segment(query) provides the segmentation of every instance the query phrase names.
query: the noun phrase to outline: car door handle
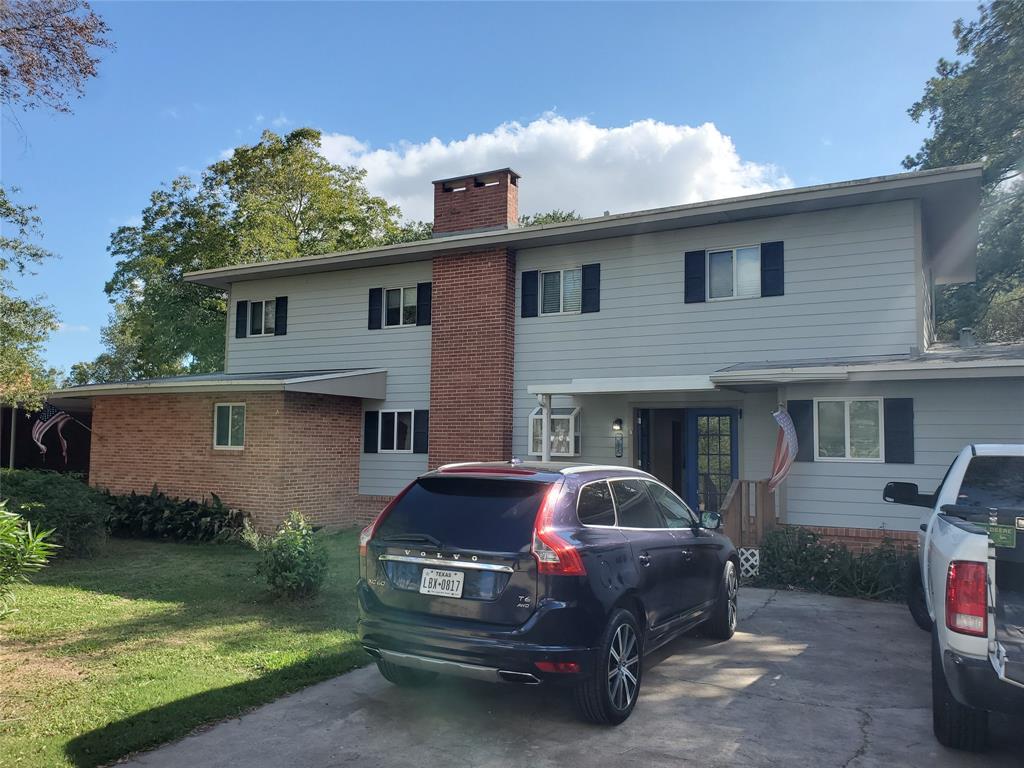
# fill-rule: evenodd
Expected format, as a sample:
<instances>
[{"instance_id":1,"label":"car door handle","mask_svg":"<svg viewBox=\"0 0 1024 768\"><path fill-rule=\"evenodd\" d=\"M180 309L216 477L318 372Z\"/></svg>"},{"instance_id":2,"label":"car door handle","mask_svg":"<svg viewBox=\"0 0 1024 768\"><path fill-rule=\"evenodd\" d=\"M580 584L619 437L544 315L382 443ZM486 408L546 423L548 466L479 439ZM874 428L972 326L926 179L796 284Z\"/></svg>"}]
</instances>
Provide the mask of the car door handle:
<instances>
[{"instance_id":1,"label":"car door handle","mask_svg":"<svg viewBox=\"0 0 1024 768\"><path fill-rule=\"evenodd\" d=\"M651 564L651 559L648 553L644 552L638 556L639 563L645 567L649 567Z\"/></svg>"},{"instance_id":2,"label":"car door handle","mask_svg":"<svg viewBox=\"0 0 1024 768\"><path fill-rule=\"evenodd\" d=\"M685 548L681 550L682 559L688 561L693 558L693 551L689 548Z\"/></svg>"}]
</instances>

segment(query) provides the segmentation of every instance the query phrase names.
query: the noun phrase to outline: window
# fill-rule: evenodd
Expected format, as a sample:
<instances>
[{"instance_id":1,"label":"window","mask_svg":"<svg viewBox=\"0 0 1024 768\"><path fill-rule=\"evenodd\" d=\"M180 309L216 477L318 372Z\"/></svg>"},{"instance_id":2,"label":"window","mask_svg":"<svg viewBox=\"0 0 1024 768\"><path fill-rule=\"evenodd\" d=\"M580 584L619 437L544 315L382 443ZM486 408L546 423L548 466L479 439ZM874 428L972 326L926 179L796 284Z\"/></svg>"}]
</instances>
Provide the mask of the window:
<instances>
[{"instance_id":1,"label":"window","mask_svg":"<svg viewBox=\"0 0 1024 768\"><path fill-rule=\"evenodd\" d=\"M551 411L550 430L550 455L555 456L572 456L580 454L580 409L576 407L552 407ZM539 456L543 454L543 409L538 407L530 414L529 435L530 454Z\"/></svg>"},{"instance_id":2,"label":"window","mask_svg":"<svg viewBox=\"0 0 1024 768\"><path fill-rule=\"evenodd\" d=\"M409 410L399 411L380 411L379 452L412 452L413 411Z\"/></svg>"},{"instance_id":3,"label":"window","mask_svg":"<svg viewBox=\"0 0 1024 768\"><path fill-rule=\"evenodd\" d=\"M587 484L580 490L577 502L577 515L581 523L585 525L596 525L611 526L615 524L616 516L610 488L606 480Z\"/></svg>"},{"instance_id":4,"label":"window","mask_svg":"<svg viewBox=\"0 0 1024 768\"><path fill-rule=\"evenodd\" d=\"M697 522L696 518L684 502L668 489L658 483L648 482L647 486L657 505L665 521L666 526L670 528L692 528Z\"/></svg>"},{"instance_id":5,"label":"window","mask_svg":"<svg viewBox=\"0 0 1024 768\"><path fill-rule=\"evenodd\" d=\"M814 420L815 454L817 460L883 461L883 411L881 398L835 398L815 400Z\"/></svg>"},{"instance_id":6,"label":"window","mask_svg":"<svg viewBox=\"0 0 1024 768\"><path fill-rule=\"evenodd\" d=\"M961 484L956 501L957 505L972 506L980 506L986 508L1019 508L1024 505L1024 456L975 456L970 461Z\"/></svg>"},{"instance_id":7,"label":"window","mask_svg":"<svg viewBox=\"0 0 1024 768\"><path fill-rule=\"evenodd\" d=\"M740 298L761 295L761 261L760 246L756 245L709 251L707 255L708 299Z\"/></svg>"},{"instance_id":8,"label":"window","mask_svg":"<svg viewBox=\"0 0 1024 768\"><path fill-rule=\"evenodd\" d=\"M582 272L580 268L541 272L541 314L556 314L577 313L581 312L582 298Z\"/></svg>"},{"instance_id":9,"label":"window","mask_svg":"<svg viewBox=\"0 0 1024 768\"><path fill-rule=\"evenodd\" d=\"M275 335L275 317L276 303L274 299L256 301L250 301L249 308L249 336Z\"/></svg>"},{"instance_id":10,"label":"window","mask_svg":"<svg viewBox=\"0 0 1024 768\"><path fill-rule=\"evenodd\" d=\"M384 327L395 327L417 325L417 291L416 286L410 287L385 289L384 314Z\"/></svg>"},{"instance_id":11,"label":"window","mask_svg":"<svg viewBox=\"0 0 1024 768\"><path fill-rule=\"evenodd\" d=\"M646 528L650 529L666 527L652 498L646 489L646 483L638 479L611 481L617 512L619 526L633 528Z\"/></svg>"},{"instance_id":12,"label":"window","mask_svg":"<svg viewBox=\"0 0 1024 768\"><path fill-rule=\"evenodd\" d=\"M214 408L214 448L226 450L241 450L244 446L245 424L245 411L246 407L244 403L217 403Z\"/></svg>"}]
</instances>

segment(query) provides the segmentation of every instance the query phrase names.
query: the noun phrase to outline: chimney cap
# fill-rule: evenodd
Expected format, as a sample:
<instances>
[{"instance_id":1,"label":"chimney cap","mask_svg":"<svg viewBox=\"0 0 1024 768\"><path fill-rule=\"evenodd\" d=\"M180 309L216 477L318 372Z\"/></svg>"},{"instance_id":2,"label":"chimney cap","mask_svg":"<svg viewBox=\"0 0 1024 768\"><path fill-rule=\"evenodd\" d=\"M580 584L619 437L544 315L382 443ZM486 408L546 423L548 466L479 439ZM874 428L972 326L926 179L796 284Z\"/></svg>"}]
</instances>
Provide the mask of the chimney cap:
<instances>
[{"instance_id":1,"label":"chimney cap","mask_svg":"<svg viewBox=\"0 0 1024 768\"><path fill-rule=\"evenodd\" d=\"M514 180L521 178L520 174L509 167L505 167L488 171L471 173L464 174L432 181L434 185L446 183L479 177L489 176L507 173Z\"/></svg>"}]
</instances>

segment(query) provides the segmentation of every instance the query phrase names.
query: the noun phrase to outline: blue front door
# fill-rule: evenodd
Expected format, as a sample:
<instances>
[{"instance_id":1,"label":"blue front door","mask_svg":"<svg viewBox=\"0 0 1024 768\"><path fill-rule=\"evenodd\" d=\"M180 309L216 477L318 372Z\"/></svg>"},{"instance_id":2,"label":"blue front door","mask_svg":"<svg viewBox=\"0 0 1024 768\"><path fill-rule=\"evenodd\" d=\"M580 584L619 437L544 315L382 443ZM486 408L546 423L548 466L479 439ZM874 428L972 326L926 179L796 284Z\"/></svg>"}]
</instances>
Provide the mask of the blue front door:
<instances>
[{"instance_id":1,"label":"blue front door","mask_svg":"<svg viewBox=\"0 0 1024 768\"><path fill-rule=\"evenodd\" d=\"M696 512L719 512L725 496L733 480L738 477L738 411L734 409L686 409L686 430L685 463L687 478L686 500Z\"/></svg>"}]
</instances>

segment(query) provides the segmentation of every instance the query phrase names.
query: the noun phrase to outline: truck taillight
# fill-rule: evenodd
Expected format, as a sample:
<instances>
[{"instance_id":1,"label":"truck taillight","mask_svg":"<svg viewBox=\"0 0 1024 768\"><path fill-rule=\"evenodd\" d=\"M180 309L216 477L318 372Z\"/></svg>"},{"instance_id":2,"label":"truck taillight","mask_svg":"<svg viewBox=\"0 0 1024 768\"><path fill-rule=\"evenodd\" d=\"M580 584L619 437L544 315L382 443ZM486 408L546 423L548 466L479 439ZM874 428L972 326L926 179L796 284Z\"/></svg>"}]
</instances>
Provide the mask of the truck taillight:
<instances>
[{"instance_id":1,"label":"truck taillight","mask_svg":"<svg viewBox=\"0 0 1024 768\"><path fill-rule=\"evenodd\" d=\"M554 511L561 489L561 484L555 484L546 494L539 510L535 521L532 550L538 566L538 573L548 575L581 576L587 574L579 553L573 545L561 537L554 528Z\"/></svg>"},{"instance_id":2,"label":"truck taillight","mask_svg":"<svg viewBox=\"0 0 1024 768\"><path fill-rule=\"evenodd\" d=\"M963 634L987 637L987 569L985 563L972 561L953 561L949 566L946 585L946 625L950 630Z\"/></svg>"},{"instance_id":3,"label":"truck taillight","mask_svg":"<svg viewBox=\"0 0 1024 768\"><path fill-rule=\"evenodd\" d=\"M368 545L372 539L380 525L392 510L415 483L415 481L408 485L386 505L370 524L363 529L360 533L359 540L359 552L360 558L364 558L368 551Z\"/></svg>"}]
</instances>

